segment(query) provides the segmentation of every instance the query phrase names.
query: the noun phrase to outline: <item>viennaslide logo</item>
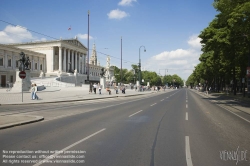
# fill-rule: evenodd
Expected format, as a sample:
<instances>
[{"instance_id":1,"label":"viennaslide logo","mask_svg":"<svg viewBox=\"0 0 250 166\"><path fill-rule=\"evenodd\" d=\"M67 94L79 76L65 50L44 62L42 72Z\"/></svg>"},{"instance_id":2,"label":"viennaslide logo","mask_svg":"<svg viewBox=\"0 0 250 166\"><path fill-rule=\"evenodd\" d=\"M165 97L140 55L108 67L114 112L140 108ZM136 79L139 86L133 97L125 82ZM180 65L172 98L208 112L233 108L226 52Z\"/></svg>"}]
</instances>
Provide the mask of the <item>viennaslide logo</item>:
<instances>
[{"instance_id":1,"label":"viennaslide logo","mask_svg":"<svg viewBox=\"0 0 250 166\"><path fill-rule=\"evenodd\" d=\"M230 151L226 150L220 151L220 159L224 161L235 161L237 166L238 162L247 161L247 150L240 150L239 147L239 145L236 150L232 150Z\"/></svg>"}]
</instances>

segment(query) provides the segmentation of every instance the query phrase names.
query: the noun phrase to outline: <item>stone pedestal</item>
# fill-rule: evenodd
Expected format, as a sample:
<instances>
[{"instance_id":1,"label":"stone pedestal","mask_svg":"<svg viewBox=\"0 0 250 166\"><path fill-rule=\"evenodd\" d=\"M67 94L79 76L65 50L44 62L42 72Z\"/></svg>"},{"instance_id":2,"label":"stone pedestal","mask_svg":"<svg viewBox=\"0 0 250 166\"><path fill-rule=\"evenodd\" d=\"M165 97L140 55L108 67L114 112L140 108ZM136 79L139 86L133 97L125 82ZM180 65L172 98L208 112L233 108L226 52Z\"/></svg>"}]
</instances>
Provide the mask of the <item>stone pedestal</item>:
<instances>
[{"instance_id":1,"label":"stone pedestal","mask_svg":"<svg viewBox=\"0 0 250 166\"><path fill-rule=\"evenodd\" d=\"M12 91L21 92L22 92L22 88L23 86L23 91L29 91L31 87L30 74L30 70L25 70L26 74L26 78L25 79L21 79L19 76L19 72L21 71L17 70L16 73L16 81L13 86Z\"/></svg>"},{"instance_id":2,"label":"stone pedestal","mask_svg":"<svg viewBox=\"0 0 250 166\"><path fill-rule=\"evenodd\" d=\"M101 77L100 80L100 84L102 87L102 89L106 89L106 78L105 77Z\"/></svg>"},{"instance_id":3,"label":"stone pedestal","mask_svg":"<svg viewBox=\"0 0 250 166\"><path fill-rule=\"evenodd\" d=\"M136 85L139 86L140 86L139 81L136 81Z\"/></svg>"}]
</instances>

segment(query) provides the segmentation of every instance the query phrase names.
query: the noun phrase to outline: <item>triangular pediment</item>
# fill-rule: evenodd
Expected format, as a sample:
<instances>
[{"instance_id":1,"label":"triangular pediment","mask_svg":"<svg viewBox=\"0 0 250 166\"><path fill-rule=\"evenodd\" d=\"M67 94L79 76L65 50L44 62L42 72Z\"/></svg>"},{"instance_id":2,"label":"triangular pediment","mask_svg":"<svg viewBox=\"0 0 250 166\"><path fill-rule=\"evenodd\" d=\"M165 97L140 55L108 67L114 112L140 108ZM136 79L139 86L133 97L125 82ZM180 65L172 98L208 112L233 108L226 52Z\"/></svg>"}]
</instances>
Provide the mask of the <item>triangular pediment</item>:
<instances>
[{"instance_id":1,"label":"triangular pediment","mask_svg":"<svg viewBox=\"0 0 250 166\"><path fill-rule=\"evenodd\" d=\"M87 49L81 42L76 39L71 39L73 40L64 40L64 41L74 45L80 47Z\"/></svg>"}]
</instances>

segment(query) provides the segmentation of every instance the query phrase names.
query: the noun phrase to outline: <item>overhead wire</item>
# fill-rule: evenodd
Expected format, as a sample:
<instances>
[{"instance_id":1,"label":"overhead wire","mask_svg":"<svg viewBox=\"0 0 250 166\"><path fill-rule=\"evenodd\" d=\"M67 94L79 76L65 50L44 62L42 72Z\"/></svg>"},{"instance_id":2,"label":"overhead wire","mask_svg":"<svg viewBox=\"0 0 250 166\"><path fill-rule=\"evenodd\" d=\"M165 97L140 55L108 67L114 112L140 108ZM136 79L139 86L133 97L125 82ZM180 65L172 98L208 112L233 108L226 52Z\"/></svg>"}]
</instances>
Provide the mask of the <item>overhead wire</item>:
<instances>
[{"instance_id":1,"label":"overhead wire","mask_svg":"<svg viewBox=\"0 0 250 166\"><path fill-rule=\"evenodd\" d=\"M45 36L52 39L57 40L61 40L59 39L48 35L32 30L21 26L5 21L0 19L0 21L6 23L6 24L10 24L10 25L18 27L26 30L40 35ZM117 59L121 60L122 59L117 57L111 55L105 54L107 53L103 53L101 52L96 50L96 52L101 54L104 55L112 57L116 59ZM128 62L130 62L132 64L138 64L134 62L133 62L123 59L122 60ZM31 38L23 37L29 39ZM92 50L94 49L90 49L88 50ZM9 31L8 33L10 33ZM13 34L12 32L11 34ZM17 35L16 33L15 35Z\"/></svg>"}]
</instances>

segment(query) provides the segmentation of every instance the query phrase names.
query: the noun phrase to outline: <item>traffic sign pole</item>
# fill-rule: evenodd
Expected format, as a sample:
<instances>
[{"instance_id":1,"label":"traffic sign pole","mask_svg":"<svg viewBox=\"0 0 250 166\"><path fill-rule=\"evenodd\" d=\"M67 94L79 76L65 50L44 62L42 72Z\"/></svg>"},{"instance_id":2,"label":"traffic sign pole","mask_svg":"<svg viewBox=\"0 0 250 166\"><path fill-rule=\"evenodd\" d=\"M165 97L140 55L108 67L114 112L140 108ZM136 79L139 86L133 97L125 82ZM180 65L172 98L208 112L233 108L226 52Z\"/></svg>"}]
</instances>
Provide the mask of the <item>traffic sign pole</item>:
<instances>
[{"instance_id":1,"label":"traffic sign pole","mask_svg":"<svg viewBox=\"0 0 250 166\"><path fill-rule=\"evenodd\" d=\"M22 103L23 101L23 78L22 80Z\"/></svg>"},{"instance_id":2,"label":"traffic sign pole","mask_svg":"<svg viewBox=\"0 0 250 166\"><path fill-rule=\"evenodd\" d=\"M24 71L20 71L19 74L19 76L22 80L22 88L21 86L22 92L22 103L23 101L23 79L27 78L26 77L26 72Z\"/></svg>"}]
</instances>

